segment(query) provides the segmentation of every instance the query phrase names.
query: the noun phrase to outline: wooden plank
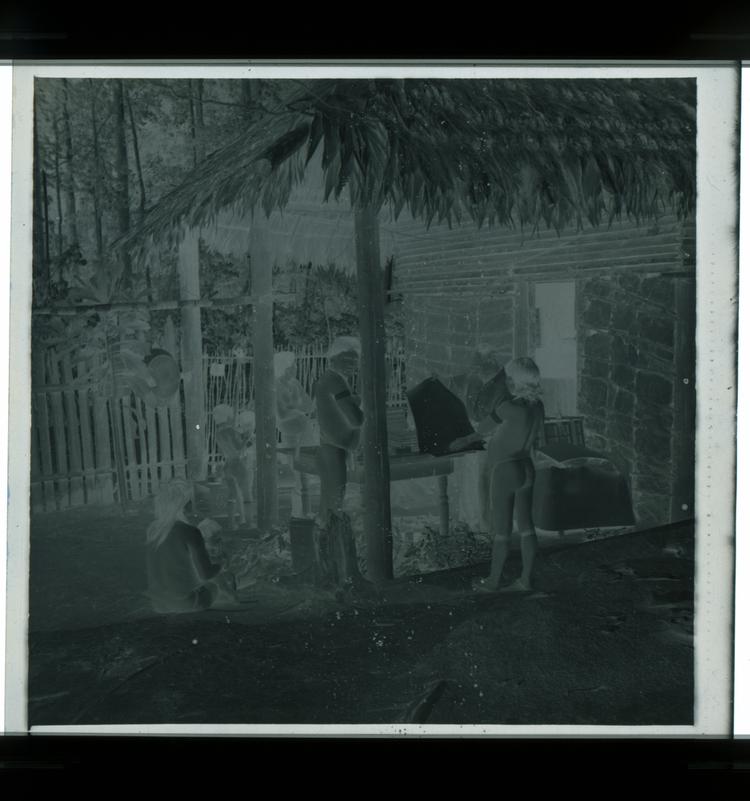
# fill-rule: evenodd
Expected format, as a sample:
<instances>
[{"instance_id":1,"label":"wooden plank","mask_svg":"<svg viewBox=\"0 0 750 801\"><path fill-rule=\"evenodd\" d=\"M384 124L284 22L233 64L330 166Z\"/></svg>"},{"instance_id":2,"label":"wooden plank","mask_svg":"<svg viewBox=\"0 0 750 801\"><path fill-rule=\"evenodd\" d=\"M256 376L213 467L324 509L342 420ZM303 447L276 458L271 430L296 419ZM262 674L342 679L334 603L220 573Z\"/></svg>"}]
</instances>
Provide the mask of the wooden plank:
<instances>
[{"instance_id":1,"label":"wooden plank","mask_svg":"<svg viewBox=\"0 0 750 801\"><path fill-rule=\"evenodd\" d=\"M41 468L39 438L38 421L35 409L37 404L36 395L32 395L32 422L30 434L30 450L31 468L30 491L30 506L32 513L41 512L45 511L44 496L44 490L41 479L42 472Z\"/></svg>"},{"instance_id":2,"label":"wooden plank","mask_svg":"<svg viewBox=\"0 0 750 801\"><path fill-rule=\"evenodd\" d=\"M276 451L277 443L275 385L273 366L273 307L272 272L274 255L271 251L264 230L254 227L250 247L252 271L252 286L255 299L253 325L253 381L255 389L257 503L257 525L261 532L269 532L278 522L277 463Z\"/></svg>"},{"instance_id":3,"label":"wooden plank","mask_svg":"<svg viewBox=\"0 0 750 801\"><path fill-rule=\"evenodd\" d=\"M364 462L363 507L363 523L367 548L367 576L373 582L393 579L392 531L387 426L384 310L379 247L379 224L377 215L372 207L364 206L354 209L357 274L359 329L361 343L360 390L364 420L362 439Z\"/></svg>"},{"instance_id":4,"label":"wooden plank","mask_svg":"<svg viewBox=\"0 0 750 801\"><path fill-rule=\"evenodd\" d=\"M70 484L70 500L71 506L80 506L85 504L85 495L83 482L79 474L82 469L82 451L78 408L75 390L68 389L63 392L64 407L66 418L69 467L71 473ZM63 384L68 386L73 380L73 372L69 353L64 353L60 359L60 367Z\"/></svg>"},{"instance_id":5,"label":"wooden plank","mask_svg":"<svg viewBox=\"0 0 750 801\"><path fill-rule=\"evenodd\" d=\"M131 415L131 399L129 395L119 399L118 407L125 447L124 451L127 481L130 489L129 498L138 500L141 496L140 478L138 468L138 461L134 444L135 434L135 428L133 419Z\"/></svg>"},{"instance_id":6,"label":"wooden plank","mask_svg":"<svg viewBox=\"0 0 750 801\"><path fill-rule=\"evenodd\" d=\"M148 451L148 468L147 475L148 481L147 492L152 495L157 491L159 484L159 474L158 465L159 461L157 424L156 409L152 407L144 405L144 410L146 430L146 436Z\"/></svg>"},{"instance_id":7,"label":"wooden plank","mask_svg":"<svg viewBox=\"0 0 750 801\"><path fill-rule=\"evenodd\" d=\"M92 396L93 403L94 433L94 463L96 468L95 481L95 497L98 503L105 505L113 504L114 500L113 461L111 438L110 411L107 399L98 394Z\"/></svg>"},{"instance_id":8,"label":"wooden plank","mask_svg":"<svg viewBox=\"0 0 750 801\"><path fill-rule=\"evenodd\" d=\"M169 480L173 477L172 460L173 462L170 432L169 409L165 406L159 406L156 411L156 415L158 422L158 438L159 446L157 463L159 468L158 477L160 484Z\"/></svg>"},{"instance_id":9,"label":"wooden plank","mask_svg":"<svg viewBox=\"0 0 750 801\"><path fill-rule=\"evenodd\" d=\"M520 272L508 271L505 275L499 272L481 279L465 279L457 278L438 280L429 278L399 283L397 290L398 294L408 294L415 293L438 297L451 296L462 291L469 294L502 294L512 291L512 283L519 280L539 281L562 280L607 276L620 273L655 275L678 275L682 277L691 277L694 273L677 262L671 261L645 264L639 266L621 267L614 265L596 265L550 272L528 271Z\"/></svg>"},{"instance_id":10,"label":"wooden plank","mask_svg":"<svg viewBox=\"0 0 750 801\"><path fill-rule=\"evenodd\" d=\"M94 450L94 441L92 431L92 417L93 399L89 390L84 389L76 393L79 414L83 471L86 476L85 482L86 502L91 503L96 494L96 478L91 472L95 467ZM78 371L80 375L86 368L85 363L79 363Z\"/></svg>"},{"instance_id":11,"label":"wooden plank","mask_svg":"<svg viewBox=\"0 0 750 801\"><path fill-rule=\"evenodd\" d=\"M604 255L588 258L571 254L572 258L564 257L551 258L527 263L503 257L502 263L493 262L484 264L468 259L463 262L446 262L449 267L445 269L442 260L438 258L430 261L430 270L423 273L415 272L402 278L403 283L414 284L422 282L435 283L449 281L487 280L498 274L504 276L509 274L522 275L528 272L555 272L573 269L582 271L596 266L606 266L612 269L636 268L655 263L673 263L684 269L680 255L674 246L659 252L649 251L643 254L630 254L615 250Z\"/></svg>"},{"instance_id":12,"label":"wooden plank","mask_svg":"<svg viewBox=\"0 0 750 801\"><path fill-rule=\"evenodd\" d=\"M32 406L33 418L38 433L41 463L41 472L44 501L44 511L51 511L57 509L54 482L47 477L54 473L50 435L50 424L47 394L36 390L37 382L43 384L45 380L45 365L43 356L40 354L32 359L33 364L34 392L32 398Z\"/></svg>"},{"instance_id":13,"label":"wooden plank","mask_svg":"<svg viewBox=\"0 0 750 801\"><path fill-rule=\"evenodd\" d=\"M69 470L68 457L68 447L65 428L65 415L62 392L50 392L49 397L50 406L52 413L52 418L55 472L60 475L67 475ZM56 497L59 508L68 508L70 504L69 482L63 479L56 482ZM48 375L52 383L60 383L60 374L57 355L49 351L47 358Z\"/></svg>"},{"instance_id":14,"label":"wooden plank","mask_svg":"<svg viewBox=\"0 0 750 801\"><path fill-rule=\"evenodd\" d=\"M138 446L136 451L137 467L137 473L139 480L139 498L147 497L150 494L148 472L149 461L146 422L143 409L144 404L136 395L132 402L131 408L135 415L134 439Z\"/></svg>"},{"instance_id":15,"label":"wooden plank","mask_svg":"<svg viewBox=\"0 0 750 801\"><path fill-rule=\"evenodd\" d=\"M31 313L36 316L77 316L84 312L97 311L103 312L118 311L126 311L138 309L147 309L151 311L164 311L191 308L197 309L206 308L221 308L243 306L251 306L253 302L250 296L238 296L226 298L188 298L172 301L159 301L155 302L141 301L94 304L58 305L33 308Z\"/></svg>"},{"instance_id":16,"label":"wooden plank","mask_svg":"<svg viewBox=\"0 0 750 801\"><path fill-rule=\"evenodd\" d=\"M528 282L523 281L518 283L517 288L517 292L514 298L515 302L514 317L514 355L516 358L530 355L529 329L530 289Z\"/></svg>"},{"instance_id":17,"label":"wooden plank","mask_svg":"<svg viewBox=\"0 0 750 801\"><path fill-rule=\"evenodd\" d=\"M399 252L398 272L405 272L427 267L433 263L441 264L471 263L481 261L492 263L498 261L541 263L547 260L579 255L582 260L599 257L611 253L627 253L635 255L652 252L656 253L678 248L680 244L676 232L651 236L597 240L573 239L540 242L530 241L518 247L502 247L491 240L464 244L446 244L436 241L425 243L419 247L402 248Z\"/></svg>"},{"instance_id":18,"label":"wooden plank","mask_svg":"<svg viewBox=\"0 0 750 801\"><path fill-rule=\"evenodd\" d=\"M169 430L172 447L172 453L175 477L185 478L187 462L185 452L184 418L181 403L176 400L171 402L168 408L169 420Z\"/></svg>"},{"instance_id":19,"label":"wooden plank","mask_svg":"<svg viewBox=\"0 0 750 801\"><path fill-rule=\"evenodd\" d=\"M205 424L203 354L200 307L185 305L180 310L181 328L180 344L185 410L185 432L188 462L188 474L191 479L198 480L205 478L205 438L203 429ZM200 283L199 236L197 230L187 228L178 250L178 275L181 300L195 300L200 298Z\"/></svg>"}]
</instances>

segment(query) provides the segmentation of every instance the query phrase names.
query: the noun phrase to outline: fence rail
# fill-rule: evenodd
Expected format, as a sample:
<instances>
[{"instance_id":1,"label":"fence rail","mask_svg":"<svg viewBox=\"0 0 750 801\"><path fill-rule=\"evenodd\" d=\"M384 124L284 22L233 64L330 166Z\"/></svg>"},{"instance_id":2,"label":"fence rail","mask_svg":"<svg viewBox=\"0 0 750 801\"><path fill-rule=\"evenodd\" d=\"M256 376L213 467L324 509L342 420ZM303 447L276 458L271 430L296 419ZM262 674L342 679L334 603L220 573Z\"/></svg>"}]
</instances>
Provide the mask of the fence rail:
<instances>
[{"instance_id":1,"label":"fence rail","mask_svg":"<svg viewBox=\"0 0 750 801\"><path fill-rule=\"evenodd\" d=\"M178 397L168 405L155 408L148 406L132 393L116 398L104 398L83 378L92 370L90 360L72 361L69 354L59 354L50 349L45 352L35 352L32 370L31 507L33 512L47 512L87 505L99 505L149 497L163 481L186 475L184 401ZM253 365L249 358L236 355L210 355L203 358L206 419L204 427L209 471L214 472L219 460L211 411L216 405L227 404L238 411L253 405ZM327 358L319 347L307 346L295 350L298 378L307 393L312 395L314 384L325 368ZM404 404L405 367L403 348L395 346L387 355L387 401L390 406ZM124 487L119 486L116 455L122 454Z\"/></svg>"}]
</instances>

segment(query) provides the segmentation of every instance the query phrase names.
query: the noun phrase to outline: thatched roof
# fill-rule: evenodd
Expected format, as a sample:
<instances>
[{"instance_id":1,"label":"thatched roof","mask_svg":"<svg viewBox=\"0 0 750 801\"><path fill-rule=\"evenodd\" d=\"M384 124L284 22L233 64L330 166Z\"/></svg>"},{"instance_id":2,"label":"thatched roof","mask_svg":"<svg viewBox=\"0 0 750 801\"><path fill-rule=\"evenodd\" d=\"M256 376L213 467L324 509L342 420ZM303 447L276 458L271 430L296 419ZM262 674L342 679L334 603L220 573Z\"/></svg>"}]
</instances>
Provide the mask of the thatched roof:
<instances>
[{"instance_id":1,"label":"thatched roof","mask_svg":"<svg viewBox=\"0 0 750 801\"><path fill-rule=\"evenodd\" d=\"M639 220L657 217L668 208L683 216L693 212L695 200L695 83L694 79L394 80L349 80L290 82L282 107L240 133L234 140L200 164L187 181L163 198L122 244L132 248L177 232L181 226L210 225L223 208L238 216L283 209L314 155L319 156L322 169L318 202L341 197L353 203L389 204L396 218L405 206L414 218L452 222L468 218L480 223L559 229L627 216Z\"/></svg>"}]
</instances>

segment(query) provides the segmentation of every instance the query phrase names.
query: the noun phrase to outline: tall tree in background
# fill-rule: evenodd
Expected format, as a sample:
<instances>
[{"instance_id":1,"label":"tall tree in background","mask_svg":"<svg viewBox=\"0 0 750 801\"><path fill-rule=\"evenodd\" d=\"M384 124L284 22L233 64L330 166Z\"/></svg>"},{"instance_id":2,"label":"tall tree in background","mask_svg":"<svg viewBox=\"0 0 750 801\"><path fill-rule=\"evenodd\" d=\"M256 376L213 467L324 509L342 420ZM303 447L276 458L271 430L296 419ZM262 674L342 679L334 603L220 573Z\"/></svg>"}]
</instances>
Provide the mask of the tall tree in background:
<instances>
[{"instance_id":1,"label":"tall tree in background","mask_svg":"<svg viewBox=\"0 0 750 801\"><path fill-rule=\"evenodd\" d=\"M34 177L33 196L33 254L32 258L33 276L33 293L35 305L44 305L49 289L49 265L45 246L44 227L43 175L40 142L40 121L39 116L40 106L38 92L35 91L34 104L33 147L33 173Z\"/></svg>"},{"instance_id":2,"label":"tall tree in background","mask_svg":"<svg viewBox=\"0 0 750 801\"><path fill-rule=\"evenodd\" d=\"M115 80L113 88L114 148L115 152L114 167L116 205L117 205L117 236L122 236L130 229L130 222L129 171L127 155L125 105L123 80ZM129 288L132 284L132 264L129 254L121 254L123 271L122 276L123 288Z\"/></svg>"},{"instance_id":3,"label":"tall tree in background","mask_svg":"<svg viewBox=\"0 0 750 801\"><path fill-rule=\"evenodd\" d=\"M90 78L88 83L89 89L90 113L92 145L92 167L91 190L93 205L93 217L95 237L95 248L97 264L101 267L104 261L103 210L102 160L100 143L99 120L97 109L97 94L96 83Z\"/></svg>"},{"instance_id":4,"label":"tall tree in background","mask_svg":"<svg viewBox=\"0 0 750 801\"><path fill-rule=\"evenodd\" d=\"M60 104L62 123L63 149L67 175L65 182L66 209L65 213L66 227L66 235L70 248L79 246L77 220L77 205L75 191L75 174L73 156L73 149L72 128L70 114L70 87L67 79L62 80L62 98Z\"/></svg>"}]
</instances>

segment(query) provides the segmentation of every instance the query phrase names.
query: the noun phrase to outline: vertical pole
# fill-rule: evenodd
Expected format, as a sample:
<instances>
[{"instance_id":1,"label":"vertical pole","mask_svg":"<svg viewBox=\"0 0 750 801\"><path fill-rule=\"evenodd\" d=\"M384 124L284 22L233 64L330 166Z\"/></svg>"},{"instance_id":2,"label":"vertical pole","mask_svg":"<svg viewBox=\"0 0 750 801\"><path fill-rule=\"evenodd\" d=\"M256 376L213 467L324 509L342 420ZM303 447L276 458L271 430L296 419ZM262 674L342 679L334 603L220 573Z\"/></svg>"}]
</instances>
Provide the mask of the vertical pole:
<instances>
[{"instance_id":1,"label":"vertical pole","mask_svg":"<svg viewBox=\"0 0 750 801\"><path fill-rule=\"evenodd\" d=\"M278 523L276 402L273 363L273 295L272 278L273 256L269 248L265 231L253 225L250 244L253 308L253 374L256 428L257 502L257 526L262 531L268 531Z\"/></svg>"},{"instance_id":2,"label":"vertical pole","mask_svg":"<svg viewBox=\"0 0 750 801\"><path fill-rule=\"evenodd\" d=\"M185 417L188 479L194 481L204 479L206 470L204 429L205 425L201 320L200 306L196 305L184 305L181 309L181 354L185 408ZM200 300L199 259L199 235L197 230L188 228L179 247L178 265L180 300Z\"/></svg>"},{"instance_id":3,"label":"vertical pole","mask_svg":"<svg viewBox=\"0 0 750 801\"><path fill-rule=\"evenodd\" d=\"M514 357L531 356L529 342L529 306L530 300L529 283L526 281L519 281L516 286L515 300L514 331Z\"/></svg>"},{"instance_id":4,"label":"vertical pole","mask_svg":"<svg viewBox=\"0 0 750 801\"><path fill-rule=\"evenodd\" d=\"M363 499L364 513L363 518L367 548L367 578L376 582L393 578L390 488L390 471L386 419L386 381L383 283L379 247L379 224L376 210L370 206L358 206L354 208L358 288L359 327L362 351L360 371L360 386L364 415L363 440L364 464Z\"/></svg>"}]
</instances>

